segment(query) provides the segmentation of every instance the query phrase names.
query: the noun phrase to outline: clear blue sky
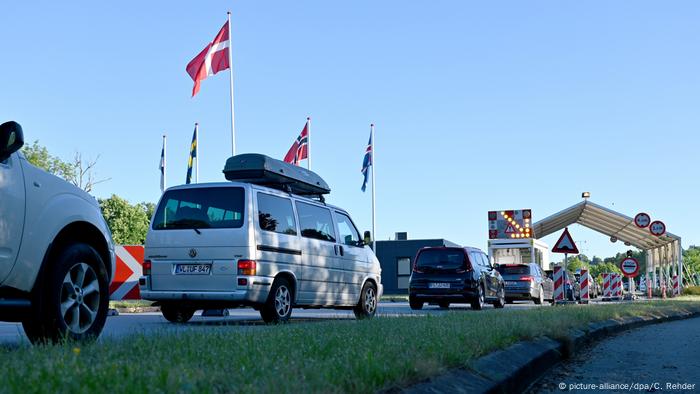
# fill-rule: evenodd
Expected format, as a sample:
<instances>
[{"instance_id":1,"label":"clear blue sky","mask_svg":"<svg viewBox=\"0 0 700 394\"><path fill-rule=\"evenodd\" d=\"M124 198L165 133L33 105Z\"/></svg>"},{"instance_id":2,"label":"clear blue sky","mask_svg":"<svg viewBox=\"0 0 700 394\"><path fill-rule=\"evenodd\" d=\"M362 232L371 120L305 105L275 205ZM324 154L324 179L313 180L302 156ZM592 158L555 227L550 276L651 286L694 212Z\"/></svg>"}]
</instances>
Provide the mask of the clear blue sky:
<instances>
[{"instance_id":1,"label":"clear blue sky","mask_svg":"<svg viewBox=\"0 0 700 394\"><path fill-rule=\"evenodd\" d=\"M361 193L361 164L371 122L376 123L378 238L386 239L398 231L408 231L411 238L436 237L485 248L488 210L532 208L535 221L578 202L582 191L591 191L593 201L632 216L642 210L661 220L688 245L700 243L697 215L699 195L700 107L700 4L694 1L662 2L632 1L564 2L364 1L346 2L317 1L97 2L10 2L3 4L0 19L2 90L0 97L0 120L14 119L23 124L27 140L37 139L54 154L69 160L76 150L91 158L100 155L96 175L112 179L94 190L99 198L115 193L133 202L157 200L160 194L158 167L162 133L168 134L168 185L183 184L193 123L200 122L201 181L223 181L221 170L230 151L228 74L222 73L206 79L198 96L190 98L192 83L184 67L212 39L232 10L238 152L261 152L281 159L303 126L306 116L313 117L313 165L332 187L331 202L349 210L362 230L370 227L370 193ZM604 256L626 248L577 225L570 230L585 254Z\"/></svg>"}]
</instances>

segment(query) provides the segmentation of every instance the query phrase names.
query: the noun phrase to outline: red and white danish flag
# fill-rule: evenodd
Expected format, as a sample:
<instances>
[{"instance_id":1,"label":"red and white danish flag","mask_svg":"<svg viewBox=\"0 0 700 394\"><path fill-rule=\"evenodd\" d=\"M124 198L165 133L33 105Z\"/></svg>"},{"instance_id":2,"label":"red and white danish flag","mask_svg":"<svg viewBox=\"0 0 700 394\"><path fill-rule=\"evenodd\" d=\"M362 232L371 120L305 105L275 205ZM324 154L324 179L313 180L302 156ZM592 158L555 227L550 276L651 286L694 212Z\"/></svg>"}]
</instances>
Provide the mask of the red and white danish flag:
<instances>
[{"instance_id":1,"label":"red and white danish flag","mask_svg":"<svg viewBox=\"0 0 700 394\"><path fill-rule=\"evenodd\" d=\"M200 88L201 81L206 78L230 67L229 60L230 41L229 36L229 22L227 21L218 33L212 42L211 42L193 59L187 65L186 70L193 80L194 84L192 96L196 95Z\"/></svg>"}]
</instances>

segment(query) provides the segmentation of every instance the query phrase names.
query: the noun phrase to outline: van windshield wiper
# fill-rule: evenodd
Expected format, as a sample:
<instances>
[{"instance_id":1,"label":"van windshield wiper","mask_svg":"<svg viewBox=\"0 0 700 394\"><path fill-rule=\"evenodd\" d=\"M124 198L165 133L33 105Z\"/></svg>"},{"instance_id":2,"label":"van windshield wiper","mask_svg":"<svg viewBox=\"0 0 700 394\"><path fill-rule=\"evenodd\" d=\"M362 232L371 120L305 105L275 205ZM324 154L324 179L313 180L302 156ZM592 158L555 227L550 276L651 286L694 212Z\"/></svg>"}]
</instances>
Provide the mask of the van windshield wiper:
<instances>
[{"instance_id":1,"label":"van windshield wiper","mask_svg":"<svg viewBox=\"0 0 700 394\"><path fill-rule=\"evenodd\" d=\"M198 228L194 227L193 226L193 230L199 235L201 235L201 232Z\"/></svg>"}]
</instances>

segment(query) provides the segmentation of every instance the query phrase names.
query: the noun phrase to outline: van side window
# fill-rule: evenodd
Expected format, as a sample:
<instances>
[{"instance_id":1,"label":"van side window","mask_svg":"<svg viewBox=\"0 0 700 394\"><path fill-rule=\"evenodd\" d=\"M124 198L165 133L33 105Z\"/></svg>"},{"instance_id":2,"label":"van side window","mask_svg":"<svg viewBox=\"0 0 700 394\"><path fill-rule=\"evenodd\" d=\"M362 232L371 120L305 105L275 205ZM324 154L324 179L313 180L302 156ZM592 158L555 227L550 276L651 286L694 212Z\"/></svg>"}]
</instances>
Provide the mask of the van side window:
<instances>
[{"instance_id":1,"label":"van side window","mask_svg":"<svg viewBox=\"0 0 700 394\"><path fill-rule=\"evenodd\" d=\"M472 264L473 265L483 266L483 262L480 257L478 253L474 252L468 252L470 261Z\"/></svg>"},{"instance_id":2,"label":"van side window","mask_svg":"<svg viewBox=\"0 0 700 394\"><path fill-rule=\"evenodd\" d=\"M490 263L489 258L486 254L482 253L479 253L482 259L484 267L490 267Z\"/></svg>"},{"instance_id":3,"label":"van side window","mask_svg":"<svg viewBox=\"0 0 700 394\"><path fill-rule=\"evenodd\" d=\"M262 230L291 235L297 235L296 224L292 207L291 200L285 198L263 193L257 193L258 211L258 219L259 225Z\"/></svg>"},{"instance_id":4,"label":"van side window","mask_svg":"<svg viewBox=\"0 0 700 394\"><path fill-rule=\"evenodd\" d=\"M360 237L359 233L353 223L351 219L346 215L337 211L335 212L339 238L342 244L353 246L357 246L360 245Z\"/></svg>"},{"instance_id":5,"label":"van side window","mask_svg":"<svg viewBox=\"0 0 700 394\"><path fill-rule=\"evenodd\" d=\"M332 222L330 210L313 205L301 202L296 202L297 211L298 215L301 233L302 237L317 239L326 241L335 242L335 233Z\"/></svg>"}]
</instances>

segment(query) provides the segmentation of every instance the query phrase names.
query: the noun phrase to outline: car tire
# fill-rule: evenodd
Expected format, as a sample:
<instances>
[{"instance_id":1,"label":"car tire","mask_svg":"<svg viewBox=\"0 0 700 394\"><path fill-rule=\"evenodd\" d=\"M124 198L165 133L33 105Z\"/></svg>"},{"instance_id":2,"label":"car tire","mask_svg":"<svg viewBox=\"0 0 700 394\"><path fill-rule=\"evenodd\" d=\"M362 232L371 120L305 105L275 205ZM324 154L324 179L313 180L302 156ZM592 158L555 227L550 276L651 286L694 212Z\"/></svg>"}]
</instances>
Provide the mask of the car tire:
<instances>
[{"instance_id":1,"label":"car tire","mask_svg":"<svg viewBox=\"0 0 700 394\"><path fill-rule=\"evenodd\" d=\"M359 302L353 309L356 319L371 319L376 313L378 303L376 286L374 283L367 281L363 287L361 293Z\"/></svg>"},{"instance_id":2,"label":"car tire","mask_svg":"<svg viewBox=\"0 0 700 394\"><path fill-rule=\"evenodd\" d=\"M183 324L188 322L193 316L196 310L192 308L183 307L171 304L163 304L160 308L162 314L164 318L170 322L179 324Z\"/></svg>"},{"instance_id":3,"label":"car tire","mask_svg":"<svg viewBox=\"0 0 700 394\"><path fill-rule=\"evenodd\" d=\"M480 284L477 288L477 297L471 303L471 308L475 310L482 310L485 302L485 293L483 287L484 286Z\"/></svg>"},{"instance_id":4,"label":"car tire","mask_svg":"<svg viewBox=\"0 0 700 394\"><path fill-rule=\"evenodd\" d=\"M438 304L441 309L449 309L450 304L451 303L442 301L438 303Z\"/></svg>"},{"instance_id":5,"label":"car tire","mask_svg":"<svg viewBox=\"0 0 700 394\"><path fill-rule=\"evenodd\" d=\"M412 310L420 310L423 308L424 302L422 301L417 300L414 298L410 296L409 297L409 305Z\"/></svg>"},{"instance_id":6,"label":"car tire","mask_svg":"<svg viewBox=\"0 0 700 394\"><path fill-rule=\"evenodd\" d=\"M504 308L506 303L505 296L505 291L503 287L500 287L498 294L497 300L493 304L495 308L500 309L500 308Z\"/></svg>"},{"instance_id":7,"label":"car tire","mask_svg":"<svg viewBox=\"0 0 700 394\"><path fill-rule=\"evenodd\" d=\"M106 321L109 299L109 278L104 261L94 248L84 243L77 243L66 246L55 260L50 261L42 282L38 283L29 317L22 322L26 335L32 343L55 343L67 340L79 342L93 340L99 336Z\"/></svg>"},{"instance_id":8,"label":"car tire","mask_svg":"<svg viewBox=\"0 0 700 394\"><path fill-rule=\"evenodd\" d=\"M292 312L293 298L292 289L287 278L279 277L274 281L269 294L267 300L260 310L260 314L263 320L267 323L285 323L290 319Z\"/></svg>"},{"instance_id":9,"label":"car tire","mask_svg":"<svg viewBox=\"0 0 700 394\"><path fill-rule=\"evenodd\" d=\"M543 304L544 298L544 291L542 286L539 287L539 292L538 297L533 298L534 303L538 305L539 305Z\"/></svg>"}]
</instances>

